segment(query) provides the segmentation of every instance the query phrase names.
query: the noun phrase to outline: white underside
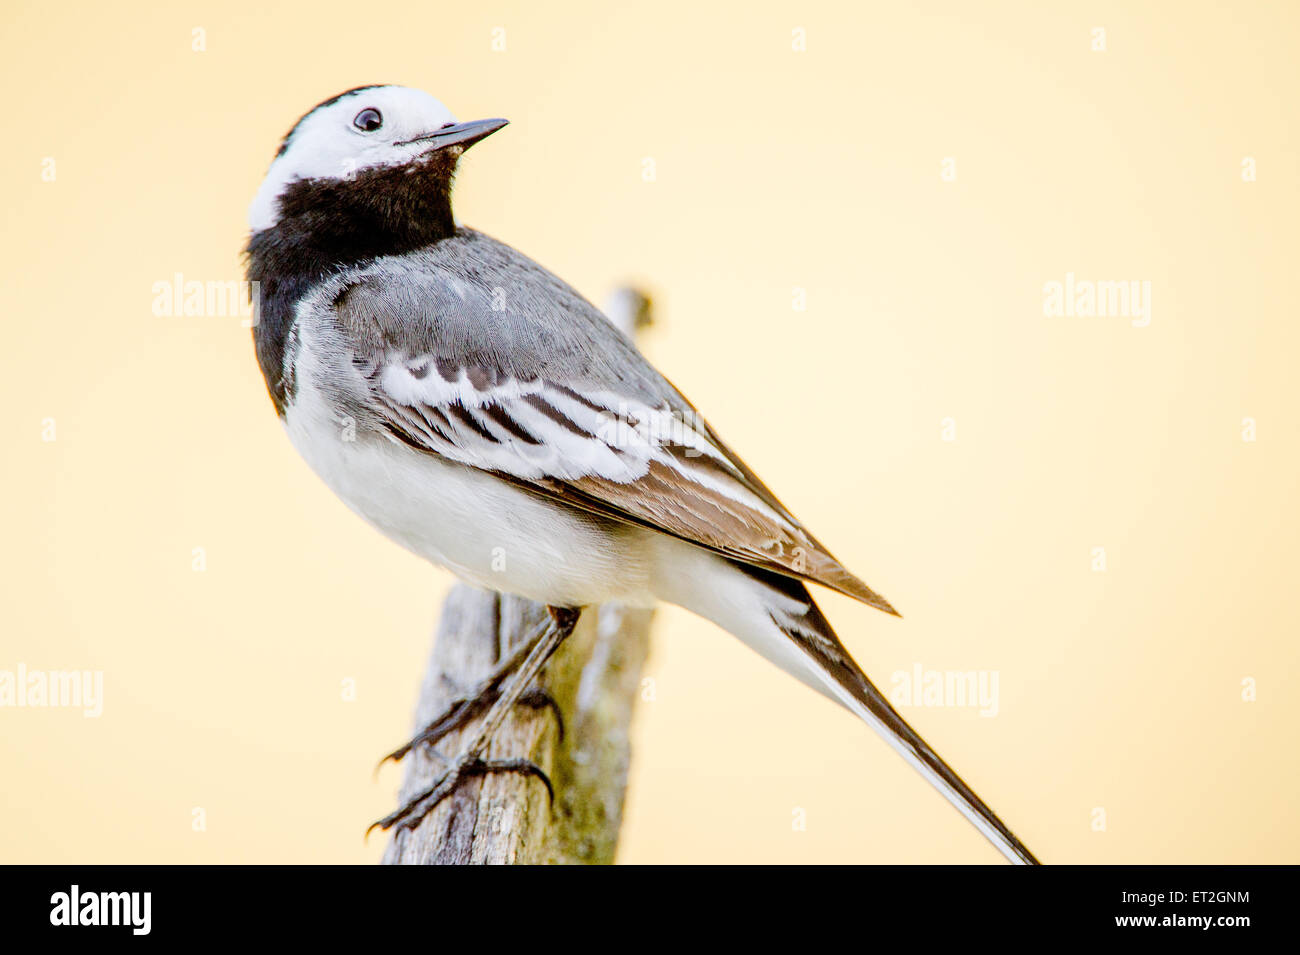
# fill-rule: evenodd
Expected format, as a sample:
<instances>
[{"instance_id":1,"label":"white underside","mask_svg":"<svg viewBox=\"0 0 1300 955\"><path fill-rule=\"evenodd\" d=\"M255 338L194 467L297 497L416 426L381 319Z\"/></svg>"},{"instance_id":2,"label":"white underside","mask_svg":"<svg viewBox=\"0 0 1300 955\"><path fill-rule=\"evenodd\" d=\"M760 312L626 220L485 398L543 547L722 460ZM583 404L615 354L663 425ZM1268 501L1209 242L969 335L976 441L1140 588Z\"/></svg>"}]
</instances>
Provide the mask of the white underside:
<instances>
[{"instance_id":1,"label":"white underside","mask_svg":"<svg viewBox=\"0 0 1300 955\"><path fill-rule=\"evenodd\" d=\"M289 438L317 474L354 511L394 541L474 585L513 594L555 606L584 606L614 601L645 607L660 601L678 605L717 624L784 671L863 718L1011 860L1020 861L998 835L900 741L776 625L769 614L775 608L798 614L802 608L706 549L643 528L598 522L478 470L442 461L382 437L357 435L353 441L328 404L305 375L285 419Z\"/></svg>"},{"instance_id":2,"label":"white underside","mask_svg":"<svg viewBox=\"0 0 1300 955\"><path fill-rule=\"evenodd\" d=\"M290 441L327 485L355 512L394 541L472 584L557 606L583 606L616 600L637 607L662 601L678 605L718 624L803 682L835 700L806 655L775 626L768 615L774 594L710 551L644 528L593 521L579 512L551 502L486 473L420 453L387 438L359 435L353 440L310 378L303 377L285 420Z\"/></svg>"}]
</instances>

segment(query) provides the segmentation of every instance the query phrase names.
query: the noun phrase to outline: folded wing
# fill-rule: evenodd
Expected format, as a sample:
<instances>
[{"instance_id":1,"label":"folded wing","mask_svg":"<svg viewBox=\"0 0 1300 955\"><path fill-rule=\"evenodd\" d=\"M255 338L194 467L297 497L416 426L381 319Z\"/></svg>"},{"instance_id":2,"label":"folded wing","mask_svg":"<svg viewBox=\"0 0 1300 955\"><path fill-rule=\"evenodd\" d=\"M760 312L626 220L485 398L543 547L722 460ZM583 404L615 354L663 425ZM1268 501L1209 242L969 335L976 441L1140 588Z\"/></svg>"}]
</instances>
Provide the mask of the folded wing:
<instances>
[{"instance_id":1,"label":"folded wing","mask_svg":"<svg viewBox=\"0 0 1300 955\"><path fill-rule=\"evenodd\" d=\"M683 396L585 299L526 258L482 235L463 230L463 243L476 249L472 274L456 258L466 250L443 242L413 271L353 281L334 299L338 325L353 348L352 363L364 383L366 409L394 439L431 454L493 473L530 490L593 513L658 530L745 563L824 585L892 614L894 608L836 561L719 438Z\"/></svg>"}]
</instances>

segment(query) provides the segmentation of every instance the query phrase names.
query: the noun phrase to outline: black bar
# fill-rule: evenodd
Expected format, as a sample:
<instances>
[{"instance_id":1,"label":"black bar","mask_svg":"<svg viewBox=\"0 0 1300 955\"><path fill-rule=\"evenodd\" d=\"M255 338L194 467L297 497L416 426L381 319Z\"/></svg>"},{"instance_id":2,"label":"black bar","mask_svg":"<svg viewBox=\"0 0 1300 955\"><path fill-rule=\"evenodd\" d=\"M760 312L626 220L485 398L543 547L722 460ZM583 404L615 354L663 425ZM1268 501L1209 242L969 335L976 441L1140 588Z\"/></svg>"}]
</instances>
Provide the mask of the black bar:
<instances>
[{"instance_id":1,"label":"black bar","mask_svg":"<svg viewBox=\"0 0 1300 955\"><path fill-rule=\"evenodd\" d=\"M938 940L996 943L1009 937L1081 940L1122 937L1180 945L1199 937L1230 945L1262 927L1275 933L1289 928L1279 912L1295 878L1291 867L873 867L822 869L732 868L721 874L701 868L670 873L618 870L596 878L580 871L522 872L503 885L492 876L439 868L331 867L10 867L9 890L0 893L0 916L5 938L76 936L75 942L93 943L110 938L208 942L276 939L337 945L351 938L381 948L413 929L430 934L429 943L441 948L488 928L510 947L509 939L542 930L555 941L565 919L615 918L625 923L621 931L598 931L593 924L573 924L570 938L579 949L621 937L654 939L675 947L684 934L699 941L714 934L730 943L787 929L826 943L844 933L864 945L897 934L928 944ZM117 910L119 926L55 924L69 922L74 884L81 915ZM142 932L145 892L148 896L148 933ZM503 910L503 891L518 902ZM99 893L142 893L104 899Z\"/></svg>"}]
</instances>

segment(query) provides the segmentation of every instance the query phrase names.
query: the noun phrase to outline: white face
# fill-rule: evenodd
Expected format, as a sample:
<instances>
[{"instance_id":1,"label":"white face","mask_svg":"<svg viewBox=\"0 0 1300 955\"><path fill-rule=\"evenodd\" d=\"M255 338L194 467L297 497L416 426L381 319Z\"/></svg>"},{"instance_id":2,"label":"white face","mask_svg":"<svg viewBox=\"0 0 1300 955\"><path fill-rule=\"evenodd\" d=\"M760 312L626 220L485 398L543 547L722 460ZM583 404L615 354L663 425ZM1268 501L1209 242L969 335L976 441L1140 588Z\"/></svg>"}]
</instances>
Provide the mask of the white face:
<instances>
[{"instance_id":1,"label":"white face","mask_svg":"<svg viewBox=\"0 0 1300 955\"><path fill-rule=\"evenodd\" d=\"M254 232L274 226L278 213L278 200L287 187L295 180L317 178L348 178L365 169L405 164L429 149L429 143L409 142L456 121L446 106L423 91L397 86L381 86L345 95L327 106L319 107L305 117L291 133L285 149L272 164L249 210L249 224Z\"/></svg>"}]
</instances>

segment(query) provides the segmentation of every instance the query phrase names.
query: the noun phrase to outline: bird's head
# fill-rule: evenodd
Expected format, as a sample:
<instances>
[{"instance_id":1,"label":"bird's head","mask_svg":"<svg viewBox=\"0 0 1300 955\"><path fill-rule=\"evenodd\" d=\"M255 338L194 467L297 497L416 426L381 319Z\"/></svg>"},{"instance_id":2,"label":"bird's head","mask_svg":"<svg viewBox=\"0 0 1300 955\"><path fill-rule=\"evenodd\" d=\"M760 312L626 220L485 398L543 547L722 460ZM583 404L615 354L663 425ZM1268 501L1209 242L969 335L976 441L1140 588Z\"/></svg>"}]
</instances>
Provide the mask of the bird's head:
<instances>
[{"instance_id":1,"label":"bird's head","mask_svg":"<svg viewBox=\"0 0 1300 955\"><path fill-rule=\"evenodd\" d=\"M362 229L401 232L451 226L450 189L457 161L466 148L507 124L503 118L459 123L444 104L422 91L400 86L383 85L354 88L323 102L304 115L286 135L248 212L253 234L278 226L329 231Z\"/></svg>"}]
</instances>

